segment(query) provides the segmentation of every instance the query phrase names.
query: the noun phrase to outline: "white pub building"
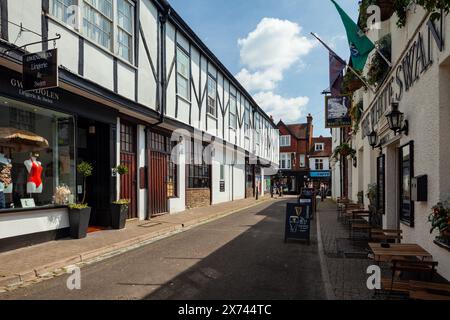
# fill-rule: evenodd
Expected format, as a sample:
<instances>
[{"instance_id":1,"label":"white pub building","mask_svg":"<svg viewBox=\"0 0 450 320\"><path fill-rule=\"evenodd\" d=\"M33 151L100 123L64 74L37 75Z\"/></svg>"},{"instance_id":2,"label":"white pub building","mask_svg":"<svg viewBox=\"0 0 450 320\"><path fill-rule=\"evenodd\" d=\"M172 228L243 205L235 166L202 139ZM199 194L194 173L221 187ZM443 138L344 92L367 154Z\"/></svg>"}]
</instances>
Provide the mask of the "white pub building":
<instances>
[{"instance_id":1,"label":"white pub building","mask_svg":"<svg viewBox=\"0 0 450 320\"><path fill-rule=\"evenodd\" d=\"M363 110L358 131L353 130L346 140L343 129L333 129L333 148L337 147L341 142L349 141L356 152L355 158L344 159L345 164L334 161L332 165L334 177L340 177L345 180L339 184L333 183L333 197L348 195L355 203L361 190L365 195L364 204L370 203L366 195L370 184L375 184L377 189L376 209L380 217L380 227L387 229L402 229L404 243L417 243L428 251L439 264L438 273L450 280L450 246L441 236L437 230L431 233L431 223L427 220L437 202L450 200L450 16L445 14L438 20L432 21L429 14L420 6L410 6L407 11L406 23L401 29L397 25L398 18L396 14L381 23L381 29L368 30L367 34L374 43L390 34L392 66L385 77L374 86L374 91L362 88L354 93L354 105L363 101ZM365 71L366 77L370 64L370 56Z\"/></svg>"}]
</instances>

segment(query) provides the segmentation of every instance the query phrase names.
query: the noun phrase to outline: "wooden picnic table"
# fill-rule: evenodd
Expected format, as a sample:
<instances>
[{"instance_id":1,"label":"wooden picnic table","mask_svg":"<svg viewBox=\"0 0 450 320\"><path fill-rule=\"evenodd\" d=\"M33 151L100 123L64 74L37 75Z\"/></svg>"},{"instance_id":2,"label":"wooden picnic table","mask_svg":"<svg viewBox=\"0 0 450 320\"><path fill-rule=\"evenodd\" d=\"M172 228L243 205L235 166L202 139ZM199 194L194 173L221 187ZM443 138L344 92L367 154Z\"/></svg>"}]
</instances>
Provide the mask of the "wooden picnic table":
<instances>
[{"instance_id":1,"label":"wooden picnic table","mask_svg":"<svg viewBox=\"0 0 450 320\"><path fill-rule=\"evenodd\" d=\"M390 248L383 248L380 243L369 243L369 247L372 252L374 256L374 260L379 262L382 261L389 261L397 257L407 258L408 257L414 258L418 258L422 260L432 257L432 255L420 246L416 244L390 244Z\"/></svg>"}]
</instances>

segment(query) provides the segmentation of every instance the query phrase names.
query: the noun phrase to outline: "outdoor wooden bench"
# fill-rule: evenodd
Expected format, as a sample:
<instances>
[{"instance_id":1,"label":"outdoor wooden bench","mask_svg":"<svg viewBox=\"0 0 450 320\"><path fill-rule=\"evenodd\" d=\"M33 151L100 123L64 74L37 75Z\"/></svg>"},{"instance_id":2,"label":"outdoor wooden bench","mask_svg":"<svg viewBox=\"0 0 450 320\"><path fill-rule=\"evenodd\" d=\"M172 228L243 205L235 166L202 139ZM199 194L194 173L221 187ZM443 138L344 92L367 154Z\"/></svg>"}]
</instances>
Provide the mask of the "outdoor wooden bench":
<instances>
[{"instance_id":1,"label":"outdoor wooden bench","mask_svg":"<svg viewBox=\"0 0 450 320\"><path fill-rule=\"evenodd\" d=\"M411 299L418 300L450 300L450 284L445 284L426 282L414 281L410 280L409 283L410 291L409 295Z\"/></svg>"},{"instance_id":2,"label":"outdoor wooden bench","mask_svg":"<svg viewBox=\"0 0 450 320\"><path fill-rule=\"evenodd\" d=\"M391 268L392 272L392 279L394 279L396 273L400 273L407 272L415 273L421 275L425 274L430 276L430 281L432 280L437 271L436 269L439 262L433 261L410 260L400 259L402 260L397 259L393 259Z\"/></svg>"},{"instance_id":3,"label":"outdoor wooden bench","mask_svg":"<svg viewBox=\"0 0 450 320\"><path fill-rule=\"evenodd\" d=\"M371 241L376 242L390 242L388 241L400 242L403 238L402 234L403 232L402 230L384 229L386 230L372 228L370 231L370 237Z\"/></svg>"},{"instance_id":4,"label":"outdoor wooden bench","mask_svg":"<svg viewBox=\"0 0 450 320\"><path fill-rule=\"evenodd\" d=\"M392 281L392 279L385 278L381 278L381 290L387 292L392 292L405 294L409 294L411 288L410 286L410 282L406 280L396 280Z\"/></svg>"}]
</instances>

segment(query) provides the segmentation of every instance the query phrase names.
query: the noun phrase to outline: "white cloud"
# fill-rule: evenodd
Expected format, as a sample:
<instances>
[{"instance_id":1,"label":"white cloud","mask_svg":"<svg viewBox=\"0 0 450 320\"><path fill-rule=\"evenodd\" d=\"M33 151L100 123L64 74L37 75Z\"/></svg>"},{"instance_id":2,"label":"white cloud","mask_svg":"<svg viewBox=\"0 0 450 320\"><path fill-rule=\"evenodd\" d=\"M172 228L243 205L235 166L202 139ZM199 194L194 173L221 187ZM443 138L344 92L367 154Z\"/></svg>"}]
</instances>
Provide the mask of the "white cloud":
<instances>
[{"instance_id":1,"label":"white cloud","mask_svg":"<svg viewBox=\"0 0 450 320\"><path fill-rule=\"evenodd\" d=\"M302 28L296 23L286 20L282 20L274 18L263 18L257 26L255 30L249 33L246 38L237 40L240 50L241 63L245 66L236 77L249 91L268 90L273 90L279 82L283 80L283 73L297 63L301 67L304 65L299 58L306 55L315 47L316 43L314 40L301 35Z\"/></svg>"},{"instance_id":2,"label":"white cloud","mask_svg":"<svg viewBox=\"0 0 450 320\"><path fill-rule=\"evenodd\" d=\"M303 116L307 105L309 102L309 98L305 97L285 98L272 92L260 92L254 95L254 99L262 109L264 109L267 114L273 116L275 122L277 122L281 119L287 123L293 123L300 120Z\"/></svg>"},{"instance_id":3,"label":"white cloud","mask_svg":"<svg viewBox=\"0 0 450 320\"><path fill-rule=\"evenodd\" d=\"M243 67L236 77L247 90L254 93L254 99L266 113L273 116L275 121L282 120L290 123L301 121L310 99L304 96L287 98L273 92L284 77L284 73L289 70L299 72L308 66L300 59L309 53L317 44L313 39L309 39L301 34L302 28L296 23L290 21L273 18L263 18L256 27L256 29L248 34L246 38L237 40L240 48L240 56Z\"/></svg>"}]
</instances>

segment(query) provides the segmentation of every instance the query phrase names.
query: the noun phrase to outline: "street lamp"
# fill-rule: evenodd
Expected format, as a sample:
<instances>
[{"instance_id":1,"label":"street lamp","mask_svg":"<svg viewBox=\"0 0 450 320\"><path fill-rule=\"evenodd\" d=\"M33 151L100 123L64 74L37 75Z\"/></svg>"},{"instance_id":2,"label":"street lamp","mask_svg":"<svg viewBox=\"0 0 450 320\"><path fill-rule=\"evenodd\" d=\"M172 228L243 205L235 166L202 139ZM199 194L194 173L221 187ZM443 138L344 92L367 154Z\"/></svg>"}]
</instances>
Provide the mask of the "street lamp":
<instances>
[{"instance_id":1,"label":"street lamp","mask_svg":"<svg viewBox=\"0 0 450 320\"><path fill-rule=\"evenodd\" d=\"M371 130L373 131L368 135L369 144L374 150L378 143L378 136L376 131L375 130Z\"/></svg>"},{"instance_id":2,"label":"street lamp","mask_svg":"<svg viewBox=\"0 0 450 320\"><path fill-rule=\"evenodd\" d=\"M398 133L405 132L405 135L408 135L408 131L409 127L408 120L404 120L404 114L398 110L399 106L400 105L396 102L395 102L391 104L392 110L386 115L389 127L393 132L394 130L395 135Z\"/></svg>"}]
</instances>

